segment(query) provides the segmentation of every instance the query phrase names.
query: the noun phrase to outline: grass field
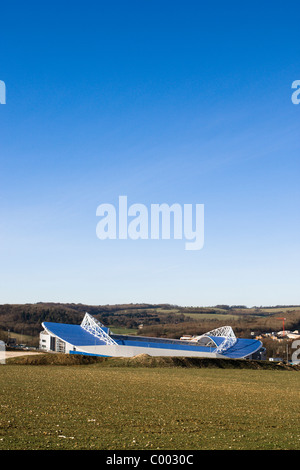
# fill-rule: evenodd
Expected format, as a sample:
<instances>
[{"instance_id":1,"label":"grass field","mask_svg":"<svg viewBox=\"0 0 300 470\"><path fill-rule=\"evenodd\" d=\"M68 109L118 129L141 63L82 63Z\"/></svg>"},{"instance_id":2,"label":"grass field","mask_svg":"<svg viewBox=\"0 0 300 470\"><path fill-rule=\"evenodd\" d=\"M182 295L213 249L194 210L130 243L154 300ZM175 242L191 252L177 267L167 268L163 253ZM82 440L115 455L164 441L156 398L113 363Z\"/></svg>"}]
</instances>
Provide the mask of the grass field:
<instances>
[{"instance_id":1,"label":"grass field","mask_svg":"<svg viewBox=\"0 0 300 470\"><path fill-rule=\"evenodd\" d=\"M1 409L0 420L0 450L15 449L109 449L113 450L140 449L194 450L199 449L300 449L300 432L299 423L300 399L300 371L252 370L170 367L112 367L99 364L79 365L21 365L7 364L0 366Z\"/></svg>"},{"instance_id":2,"label":"grass field","mask_svg":"<svg viewBox=\"0 0 300 470\"><path fill-rule=\"evenodd\" d=\"M225 323L229 322L235 319L237 319L240 317L237 315L232 314L212 313L186 313L184 315L193 319L198 320L215 320L222 321Z\"/></svg>"}]
</instances>

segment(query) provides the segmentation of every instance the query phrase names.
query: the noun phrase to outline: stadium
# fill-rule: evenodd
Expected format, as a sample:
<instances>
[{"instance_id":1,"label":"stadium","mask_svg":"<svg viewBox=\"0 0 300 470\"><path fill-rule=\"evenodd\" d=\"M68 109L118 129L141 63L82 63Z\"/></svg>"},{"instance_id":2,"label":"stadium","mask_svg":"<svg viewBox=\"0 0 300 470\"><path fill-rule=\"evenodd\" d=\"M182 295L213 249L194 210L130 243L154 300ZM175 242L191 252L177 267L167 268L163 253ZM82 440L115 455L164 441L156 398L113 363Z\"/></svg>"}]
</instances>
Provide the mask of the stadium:
<instances>
[{"instance_id":1,"label":"stadium","mask_svg":"<svg viewBox=\"0 0 300 470\"><path fill-rule=\"evenodd\" d=\"M188 337L179 339L173 339L114 334L91 315L86 313L80 325L65 324L48 322L42 322L43 330L40 334L40 349L46 351L61 352L59 353L89 355L107 357L131 357L143 354L154 356L199 357L249 359L265 359L265 350L259 340L251 339L237 338L230 326L221 327L199 336Z\"/></svg>"}]
</instances>

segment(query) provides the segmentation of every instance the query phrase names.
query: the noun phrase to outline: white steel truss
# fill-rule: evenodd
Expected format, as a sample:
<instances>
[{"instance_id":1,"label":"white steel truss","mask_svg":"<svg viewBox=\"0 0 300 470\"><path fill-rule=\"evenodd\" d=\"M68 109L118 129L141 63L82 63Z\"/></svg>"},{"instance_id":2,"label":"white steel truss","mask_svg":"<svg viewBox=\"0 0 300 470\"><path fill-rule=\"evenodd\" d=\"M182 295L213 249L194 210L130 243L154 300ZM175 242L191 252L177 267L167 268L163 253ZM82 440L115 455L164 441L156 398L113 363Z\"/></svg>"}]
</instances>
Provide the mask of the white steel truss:
<instances>
[{"instance_id":1,"label":"white steel truss","mask_svg":"<svg viewBox=\"0 0 300 470\"><path fill-rule=\"evenodd\" d=\"M89 314L87 312L84 317L80 326L86 331L96 337L102 341L103 341L108 345L117 345L117 344L103 329L104 325L103 325L97 320Z\"/></svg>"},{"instance_id":2,"label":"white steel truss","mask_svg":"<svg viewBox=\"0 0 300 470\"><path fill-rule=\"evenodd\" d=\"M218 353L222 353L224 352L231 347L237 342L237 339L233 331L231 326L225 326L218 328L211 331L205 334L205 336L223 337L224 339L221 344L217 347L216 352Z\"/></svg>"}]
</instances>

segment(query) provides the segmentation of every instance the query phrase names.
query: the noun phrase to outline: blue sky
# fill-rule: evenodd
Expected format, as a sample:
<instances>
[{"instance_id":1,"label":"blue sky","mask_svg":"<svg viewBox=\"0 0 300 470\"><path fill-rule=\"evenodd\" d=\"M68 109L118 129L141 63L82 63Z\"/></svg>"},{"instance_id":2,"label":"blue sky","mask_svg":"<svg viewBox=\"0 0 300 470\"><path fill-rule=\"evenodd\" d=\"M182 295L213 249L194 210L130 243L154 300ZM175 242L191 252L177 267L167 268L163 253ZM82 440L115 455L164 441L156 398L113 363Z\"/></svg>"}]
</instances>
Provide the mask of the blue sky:
<instances>
[{"instance_id":1,"label":"blue sky","mask_svg":"<svg viewBox=\"0 0 300 470\"><path fill-rule=\"evenodd\" d=\"M5 81L7 90L6 104L0 106L0 303L18 303L43 301L106 304L143 302L194 305L238 304L255 305L299 304L300 156L300 106L291 104L292 82L300 79L299 56L300 50L299 3L253 1L247 6L235 1L222 2L130 1L8 2L1 8L1 47L0 80ZM96 236L96 207L102 203L117 204L119 195L127 195L129 203L205 204L205 244L201 251L185 251L183 240L99 240Z\"/></svg>"}]
</instances>

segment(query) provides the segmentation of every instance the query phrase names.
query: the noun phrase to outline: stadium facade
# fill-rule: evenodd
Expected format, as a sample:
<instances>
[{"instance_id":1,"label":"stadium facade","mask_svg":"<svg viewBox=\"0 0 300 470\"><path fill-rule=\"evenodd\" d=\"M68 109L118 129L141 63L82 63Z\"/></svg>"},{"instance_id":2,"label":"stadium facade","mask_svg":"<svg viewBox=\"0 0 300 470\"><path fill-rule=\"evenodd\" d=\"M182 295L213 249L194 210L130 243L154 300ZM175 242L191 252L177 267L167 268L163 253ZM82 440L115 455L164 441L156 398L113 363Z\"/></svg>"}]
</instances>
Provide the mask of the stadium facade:
<instances>
[{"instance_id":1,"label":"stadium facade","mask_svg":"<svg viewBox=\"0 0 300 470\"><path fill-rule=\"evenodd\" d=\"M131 357L141 354L146 354L152 356L204 357L219 358L256 359L265 359L265 350L259 340L251 339L237 338L230 326L221 327L199 336L190 337L184 340L127 335L114 334L91 315L86 313L80 325L65 324L48 322L42 322L43 330L40 334L40 349L46 351L107 357Z\"/></svg>"}]
</instances>

